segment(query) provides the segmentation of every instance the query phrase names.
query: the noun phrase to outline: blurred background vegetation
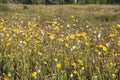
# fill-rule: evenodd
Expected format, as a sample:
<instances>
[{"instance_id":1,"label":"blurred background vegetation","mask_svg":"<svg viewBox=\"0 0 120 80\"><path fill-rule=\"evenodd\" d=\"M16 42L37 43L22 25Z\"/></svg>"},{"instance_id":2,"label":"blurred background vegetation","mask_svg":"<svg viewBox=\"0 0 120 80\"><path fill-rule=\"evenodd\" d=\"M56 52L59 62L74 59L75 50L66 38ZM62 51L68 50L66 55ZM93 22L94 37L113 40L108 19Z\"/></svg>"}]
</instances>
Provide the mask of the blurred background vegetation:
<instances>
[{"instance_id":1,"label":"blurred background vegetation","mask_svg":"<svg viewBox=\"0 0 120 80\"><path fill-rule=\"evenodd\" d=\"M120 0L0 0L0 5L2 3L6 4L7 3L22 4L120 4Z\"/></svg>"}]
</instances>

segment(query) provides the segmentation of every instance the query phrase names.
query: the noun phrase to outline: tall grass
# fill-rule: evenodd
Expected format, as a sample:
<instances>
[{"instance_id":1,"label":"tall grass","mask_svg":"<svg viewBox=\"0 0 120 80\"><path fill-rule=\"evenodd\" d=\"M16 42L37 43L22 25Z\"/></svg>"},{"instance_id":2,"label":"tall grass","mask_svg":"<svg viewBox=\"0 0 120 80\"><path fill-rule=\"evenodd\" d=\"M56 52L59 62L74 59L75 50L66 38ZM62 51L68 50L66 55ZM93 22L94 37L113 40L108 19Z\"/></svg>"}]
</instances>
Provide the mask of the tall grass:
<instances>
[{"instance_id":1,"label":"tall grass","mask_svg":"<svg viewBox=\"0 0 120 80\"><path fill-rule=\"evenodd\" d=\"M21 11L24 7L20 5L14 5L9 7L10 9L14 10L17 8L16 12L12 11L12 12L8 11L8 13L0 12L1 16L0 17L0 79L5 80L119 80L120 76L120 49L119 51L120 45L120 26L119 11L114 12L115 8L117 10L119 6L102 7L98 6L97 10L90 5L84 6L72 6L74 5L60 6L32 6L28 5L28 9ZM36 12L35 14L29 13L32 9ZM110 10L112 12L106 12ZM28 11L27 13L23 11Z\"/></svg>"}]
</instances>

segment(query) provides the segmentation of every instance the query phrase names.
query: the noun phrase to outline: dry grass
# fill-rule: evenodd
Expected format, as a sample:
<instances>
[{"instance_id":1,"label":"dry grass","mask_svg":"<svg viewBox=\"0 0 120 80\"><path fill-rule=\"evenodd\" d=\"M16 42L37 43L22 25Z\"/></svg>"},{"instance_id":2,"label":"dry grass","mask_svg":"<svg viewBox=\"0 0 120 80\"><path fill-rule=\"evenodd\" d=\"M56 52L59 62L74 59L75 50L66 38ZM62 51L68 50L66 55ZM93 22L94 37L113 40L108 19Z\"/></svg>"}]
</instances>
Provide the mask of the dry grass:
<instances>
[{"instance_id":1,"label":"dry grass","mask_svg":"<svg viewBox=\"0 0 120 80\"><path fill-rule=\"evenodd\" d=\"M9 6L9 11L2 10L0 13L0 70L0 79L5 80L119 80L120 76L120 38L120 16L119 5L62 5L53 5L55 6L50 5L44 6L46 5L27 5L25 9L23 9L23 5L3 5L5 6Z\"/></svg>"}]
</instances>

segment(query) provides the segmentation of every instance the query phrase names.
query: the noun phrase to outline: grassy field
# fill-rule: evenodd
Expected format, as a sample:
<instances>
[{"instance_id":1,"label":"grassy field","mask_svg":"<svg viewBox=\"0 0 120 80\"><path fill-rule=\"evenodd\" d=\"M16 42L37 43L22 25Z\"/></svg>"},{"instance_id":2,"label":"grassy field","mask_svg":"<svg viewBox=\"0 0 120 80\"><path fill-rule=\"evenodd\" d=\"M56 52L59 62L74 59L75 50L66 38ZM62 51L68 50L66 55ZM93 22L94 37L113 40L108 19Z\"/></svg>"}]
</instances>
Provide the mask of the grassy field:
<instances>
[{"instance_id":1,"label":"grassy field","mask_svg":"<svg viewBox=\"0 0 120 80\"><path fill-rule=\"evenodd\" d=\"M120 78L120 9L120 5L45 5L17 5L11 4L7 5L1 4L0 7L0 80L119 80Z\"/></svg>"}]
</instances>

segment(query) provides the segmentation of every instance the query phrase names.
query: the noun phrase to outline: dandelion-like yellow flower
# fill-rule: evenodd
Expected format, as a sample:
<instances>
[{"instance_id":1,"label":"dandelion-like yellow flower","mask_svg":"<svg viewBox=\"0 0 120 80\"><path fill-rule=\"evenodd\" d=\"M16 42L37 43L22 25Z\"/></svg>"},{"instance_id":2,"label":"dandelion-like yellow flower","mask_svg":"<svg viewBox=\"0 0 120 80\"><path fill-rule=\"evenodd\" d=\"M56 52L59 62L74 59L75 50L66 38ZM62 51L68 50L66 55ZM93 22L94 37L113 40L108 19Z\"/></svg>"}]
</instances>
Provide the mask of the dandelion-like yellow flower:
<instances>
[{"instance_id":1,"label":"dandelion-like yellow flower","mask_svg":"<svg viewBox=\"0 0 120 80\"><path fill-rule=\"evenodd\" d=\"M115 37L117 35L115 34L111 34L107 37Z\"/></svg>"},{"instance_id":2,"label":"dandelion-like yellow flower","mask_svg":"<svg viewBox=\"0 0 120 80\"><path fill-rule=\"evenodd\" d=\"M115 75L113 72L112 77L116 77L116 73Z\"/></svg>"},{"instance_id":3,"label":"dandelion-like yellow flower","mask_svg":"<svg viewBox=\"0 0 120 80\"><path fill-rule=\"evenodd\" d=\"M75 37L74 33L73 35L72 33L70 36L71 39L74 39Z\"/></svg>"},{"instance_id":4,"label":"dandelion-like yellow flower","mask_svg":"<svg viewBox=\"0 0 120 80\"><path fill-rule=\"evenodd\" d=\"M10 72L7 74L9 78L10 76L11 78L12 74Z\"/></svg>"},{"instance_id":5,"label":"dandelion-like yellow flower","mask_svg":"<svg viewBox=\"0 0 120 80\"><path fill-rule=\"evenodd\" d=\"M103 51L107 52L107 48L105 46L101 47L103 48Z\"/></svg>"},{"instance_id":6,"label":"dandelion-like yellow flower","mask_svg":"<svg viewBox=\"0 0 120 80\"><path fill-rule=\"evenodd\" d=\"M77 66L75 62L73 62L70 64L74 67L76 67Z\"/></svg>"},{"instance_id":7,"label":"dandelion-like yellow flower","mask_svg":"<svg viewBox=\"0 0 120 80\"><path fill-rule=\"evenodd\" d=\"M56 24L55 25L59 23L57 21L53 21L52 24Z\"/></svg>"},{"instance_id":8,"label":"dandelion-like yellow flower","mask_svg":"<svg viewBox=\"0 0 120 80\"><path fill-rule=\"evenodd\" d=\"M59 27L57 26L53 28L55 29L54 30L58 31L59 29Z\"/></svg>"},{"instance_id":9,"label":"dandelion-like yellow flower","mask_svg":"<svg viewBox=\"0 0 120 80\"><path fill-rule=\"evenodd\" d=\"M97 47L102 48L103 51L107 52L107 50L106 46L105 46L101 44Z\"/></svg>"},{"instance_id":10,"label":"dandelion-like yellow flower","mask_svg":"<svg viewBox=\"0 0 120 80\"><path fill-rule=\"evenodd\" d=\"M86 37L86 32L82 32L81 35L82 37Z\"/></svg>"},{"instance_id":11,"label":"dandelion-like yellow flower","mask_svg":"<svg viewBox=\"0 0 120 80\"><path fill-rule=\"evenodd\" d=\"M48 63L45 61L42 63L46 65Z\"/></svg>"},{"instance_id":12,"label":"dandelion-like yellow flower","mask_svg":"<svg viewBox=\"0 0 120 80\"><path fill-rule=\"evenodd\" d=\"M52 40L56 39L55 38L55 35L52 34L48 37Z\"/></svg>"},{"instance_id":13,"label":"dandelion-like yellow flower","mask_svg":"<svg viewBox=\"0 0 120 80\"><path fill-rule=\"evenodd\" d=\"M78 75L78 71L74 70L73 73L73 74Z\"/></svg>"},{"instance_id":14,"label":"dandelion-like yellow flower","mask_svg":"<svg viewBox=\"0 0 120 80\"><path fill-rule=\"evenodd\" d=\"M118 28L120 28L120 24L117 24Z\"/></svg>"},{"instance_id":15,"label":"dandelion-like yellow flower","mask_svg":"<svg viewBox=\"0 0 120 80\"><path fill-rule=\"evenodd\" d=\"M8 80L7 76L6 78L5 76L4 80Z\"/></svg>"},{"instance_id":16,"label":"dandelion-like yellow flower","mask_svg":"<svg viewBox=\"0 0 120 80\"><path fill-rule=\"evenodd\" d=\"M61 68L63 66L59 63L57 64L56 65L57 68Z\"/></svg>"},{"instance_id":17,"label":"dandelion-like yellow flower","mask_svg":"<svg viewBox=\"0 0 120 80\"><path fill-rule=\"evenodd\" d=\"M78 60L78 62L80 65L84 65L83 64L82 60Z\"/></svg>"},{"instance_id":18,"label":"dandelion-like yellow flower","mask_svg":"<svg viewBox=\"0 0 120 80\"><path fill-rule=\"evenodd\" d=\"M32 75L34 77L38 76L37 75L37 72L33 72Z\"/></svg>"},{"instance_id":19,"label":"dandelion-like yellow flower","mask_svg":"<svg viewBox=\"0 0 120 80\"><path fill-rule=\"evenodd\" d=\"M75 18L72 14L71 18Z\"/></svg>"},{"instance_id":20,"label":"dandelion-like yellow flower","mask_svg":"<svg viewBox=\"0 0 120 80\"><path fill-rule=\"evenodd\" d=\"M65 43L65 46L68 47L70 45L67 43Z\"/></svg>"}]
</instances>

